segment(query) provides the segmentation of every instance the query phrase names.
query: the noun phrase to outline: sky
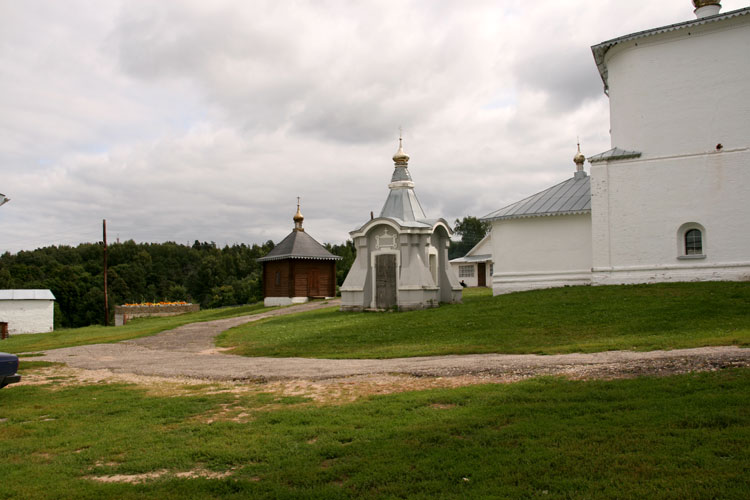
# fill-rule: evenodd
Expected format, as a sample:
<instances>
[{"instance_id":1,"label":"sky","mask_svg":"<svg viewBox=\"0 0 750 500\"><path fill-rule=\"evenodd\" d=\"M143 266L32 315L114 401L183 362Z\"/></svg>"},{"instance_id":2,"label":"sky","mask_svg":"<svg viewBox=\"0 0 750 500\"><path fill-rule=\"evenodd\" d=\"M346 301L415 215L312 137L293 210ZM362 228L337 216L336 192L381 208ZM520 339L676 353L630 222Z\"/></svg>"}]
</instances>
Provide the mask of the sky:
<instances>
[{"instance_id":1,"label":"sky","mask_svg":"<svg viewBox=\"0 0 750 500\"><path fill-rule=\"evenodd\" d=\"M0 208L0 253L102 240L102 219L107 219L108 241L166 242L214 241L218 246L279 241L292 230L298 195L307 232L320 242L341 243L385 203L401 127L415 189L428 217L454 221L469 215L479 217L571 177L577 139L587 157L609 149L609 107L590 47L613 37L695 18L690 0L356 0L146 0L0 0L0 192L12 200ZM748 0L723 0L723 12L748 6Z\"/></svg>"}]
</instances>

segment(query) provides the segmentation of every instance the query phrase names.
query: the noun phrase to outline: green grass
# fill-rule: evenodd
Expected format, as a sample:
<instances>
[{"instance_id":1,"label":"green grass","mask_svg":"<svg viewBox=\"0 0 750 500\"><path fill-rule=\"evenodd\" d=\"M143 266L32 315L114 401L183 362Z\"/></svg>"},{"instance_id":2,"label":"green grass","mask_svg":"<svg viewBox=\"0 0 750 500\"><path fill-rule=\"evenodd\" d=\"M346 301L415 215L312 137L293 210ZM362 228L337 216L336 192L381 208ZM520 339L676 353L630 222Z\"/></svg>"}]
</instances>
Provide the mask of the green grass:
<instances>
[{"instance_id":1,"label":"green grass","mask_svg":"<svg viewBox=\"0 0 750 500\"><path fill-rule=\"evenodd\" d=\"M352 404L317 406L300 397L285 398L269 393L218 394L209 386L186 395L149 396L144 389L126 385L65 386L63 380L40 386L11 386L0 391L0 498L162 499L209 498L614 498L655 499L746 498L750 487L750 368L663 378L580 382L545 377L511 385L490 385L372 397ZM167 474L141 484L102 484L86 477L163 471ZM197 469L232 473L224 479L180 478L174 474ZM218 420L208 425L205 418L226 408L251 415L243 421Z\"/></svg>"},{"instance_id":2,"label":"green grass","mask_svg":"<svg viewBox=\"0 0 750 500\"><path fill-rule=\"evenodd\" d=\"M488 289L472 289L464 291L464 304L444 305L436 309L396 313L345 313L332 308L271 319L234 328L218 336L217 345L234 348L231 353L249 356L298 356L324 358L380 358L473 353L553 353L590 352L621 349L632 350L672 349L716 345L750 345L750 282L709 282L589 287L570 287L517 293L493 297Z\"/></svg>"},{"instance_id":3,"label":"green grass","mask_svg":"<svg viewBox=\"0 0 750 500\"><path fill-rule=\"evenodd\" d=\"M63 329L47 333L15 335L0 342L0 351L12 353L32 352L58 348L100 343L111 343L155 334L190 323L201 322L268 311L272 308L264 308L262 302L249 305L206 310L174 316L162 317L138 318L131 320L125 325L117 327L106 327L99 325L73 329Z\"/></svg>"}]
</instances>

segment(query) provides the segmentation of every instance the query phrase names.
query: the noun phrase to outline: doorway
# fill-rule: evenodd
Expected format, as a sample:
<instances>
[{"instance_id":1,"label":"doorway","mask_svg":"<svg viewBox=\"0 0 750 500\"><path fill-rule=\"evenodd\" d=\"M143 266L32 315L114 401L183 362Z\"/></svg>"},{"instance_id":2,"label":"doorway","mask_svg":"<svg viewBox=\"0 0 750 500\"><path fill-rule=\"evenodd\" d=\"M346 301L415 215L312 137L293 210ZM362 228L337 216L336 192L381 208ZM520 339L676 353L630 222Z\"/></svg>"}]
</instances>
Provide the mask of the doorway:
<instances>
[{"instance_id":1,"label":"doorway","mask_svg":"<svg viewBox=\"0 0 750 500\"><path fill-rule=\"evenodd\" d=\"M478 268L477 270L478 274L477 279L478 277L478 287L486 287L486 264L484 263L478 263Z\"/></svg>"},{"instance_id":2,"label":"doorway","mask_svg":"<svg viewBox=\"0 0 750 500\"><path fill-rule=\"evenodd\" d=\"M308 273L308 297L319 297L323 295L320 293L319 280L319 270L315 269L311 269Z\"/></svg>"},{"instance_id":3,"label":"doorway","mask_svg":"<svg viewBox=\"0 0 750 500\"><path fill-rule=\"evenodd\" d=\"M376 307L379 309L388 309L397 306L397 293L396 254L382 254L376 256L375 282L376 286Z\"/></svg>"}]
</instances>

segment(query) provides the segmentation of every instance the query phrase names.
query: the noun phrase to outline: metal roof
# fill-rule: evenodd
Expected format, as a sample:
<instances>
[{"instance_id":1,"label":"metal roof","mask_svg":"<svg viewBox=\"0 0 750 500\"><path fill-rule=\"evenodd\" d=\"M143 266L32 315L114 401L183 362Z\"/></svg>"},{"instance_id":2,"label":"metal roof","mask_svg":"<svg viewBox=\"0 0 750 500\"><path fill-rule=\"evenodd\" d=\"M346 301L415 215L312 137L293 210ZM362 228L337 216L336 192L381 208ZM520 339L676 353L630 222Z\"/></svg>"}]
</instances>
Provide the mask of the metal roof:
<instances>
[{"instance_id":1,"label":"metal roof","mask_svg":"<svg viewBox=\"0 0 750 500\"><path fill-rule=\"evenodd\" d=\"M608 71L605 60L606 53L614 46L621 43L654 35L674 31L681 29L710 23L748 14L750 13L750 7L739 9L736 10L674 24L642 31L612 39L593 46L591 48L594 58L604 85L605 94L608 92Z\"/></svg>"},{"instance_id":2,"label":"metal roof","mask_svg":"<svg viewBox=\"0 0 750 500\"><path fill-rule=\"evenodd\" d=\"M391 189L379 216L408 221L418 221L427 218L413 188L411 187L396 187Z\"/></svg>"},{"instance_id":3,"label":"metal roof","mask_svg":"<svg viewBox=\"0 0 750 500\"><path fill-rule=\"evenodd\" d=\"M489 214L481 218L482 221L489 221L541 216L568 215L590 213L591 208L590 178L584 171L576 172L573 177L547 189Z\"/></svg>"},{"instance_id":4,"label":"metal roof","mask_svg":"<svg viewBox=\"0 0 750 500\"><path fill-rule=\"evenodd\" d=\"M313 238L304 231L294 230L286 237L265 256L256 260L260 262L287 259L335 260L339 260L343 258L332 254Z\"/></svg>"},{"instance_id":5,"label":"metal roof","mask_svg":"<svg viewBox=\"0 0 750 500\"><path fill-rule=\"evenodd\" d=\"M0 290L0 300L55 300L55 297L50 289L7 289L3 290Z\"/></svg>"},{"instance_id":6,"label":"metal roof","mask_svg":"<svg viewBox=\"0 0 750 500\"><path fill-rule=\"evenodd\" d=\"M620 160L627 159L636 158L640 157L642 153L637 151L628 151L615 147L609 150L595 155L588 158L588 162L593 163L611 160Z\"/></svg>"},{"instance_id":7,"label":"metal roof","mask_svg":"<svg viewBox=\"0 0 750 500\"><path fill-rule=\"evenodd\" d=\"M483 255L466 256L458 258L453 259L448 262L452 263L465 263L486 262L492 260L492 254L481 254Z\"/></svg>"}]
</instances>

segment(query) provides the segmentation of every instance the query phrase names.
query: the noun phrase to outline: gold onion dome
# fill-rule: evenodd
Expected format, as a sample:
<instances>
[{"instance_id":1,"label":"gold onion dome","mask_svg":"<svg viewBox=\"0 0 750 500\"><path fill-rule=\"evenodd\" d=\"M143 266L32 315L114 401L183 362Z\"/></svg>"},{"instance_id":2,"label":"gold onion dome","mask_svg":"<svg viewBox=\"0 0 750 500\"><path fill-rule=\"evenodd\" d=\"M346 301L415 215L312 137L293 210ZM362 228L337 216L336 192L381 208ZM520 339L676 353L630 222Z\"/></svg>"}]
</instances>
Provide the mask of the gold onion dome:
<instances>
[{"instance_id":1,"label":"gold onion dome","mask_svg":"<svg viewBox=\"0 0 750 500\"><path fill-rule=\"evenodd\" d=\"M698 9L705 6L714 5L720 6L721 3L720 0L692 0L692 2L695 8Z\"/></svg>"},{"instance_id":2,"label":"gold onion dome","mask_svg":"<svg viewBox=\"0 0 750 500\"><path fill-rule=\"evenodd\" d=\"M295 229L299 230L303 230L302 227L302 223L304 219L303 215L302 215L300 210L299 197L298 199L297 210L294 216L293 215L293 220L295 224Z\"/></svg>"},{"instance_id":3,"label":"gold onion dome","mask_svg":"<svg viewBox=\"0 0 750 500\"><path fill-rule=\"evenodd\" d=\"M402 144L402 139L403 138L399 137L399 146L398 150L393 157L393 160L396 165L407 165L409 159L409 155L404 152Z\"/></svg>"},{"instance_id":4,"label":"gold onion dome","mask_svg":"<svg viewBox=\"0 0 750 500\"><path fill-rule=\"evenodd\" d=\"M574 157L573 160L576 165L581 165L586 161L586 157L582 154L580 148L580 144L578 144L578 148L577 153Z\"/></svg>"}]
</instances>

